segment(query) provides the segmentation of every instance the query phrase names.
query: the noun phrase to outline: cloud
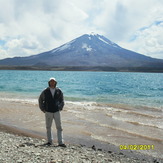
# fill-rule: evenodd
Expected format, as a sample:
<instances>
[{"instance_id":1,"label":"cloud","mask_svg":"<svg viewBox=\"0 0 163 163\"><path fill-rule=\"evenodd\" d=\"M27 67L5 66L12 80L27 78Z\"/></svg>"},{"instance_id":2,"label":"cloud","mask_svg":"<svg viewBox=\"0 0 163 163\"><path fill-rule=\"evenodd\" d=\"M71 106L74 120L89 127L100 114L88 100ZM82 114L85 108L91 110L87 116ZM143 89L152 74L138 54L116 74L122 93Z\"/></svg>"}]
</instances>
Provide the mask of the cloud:
<instances>
[{"instance_id":1,"label":"cloud","mask_svg":"<svg viewBox=\"0 0 163 163\"><path fill-rule=\"evenodd\" d=\"M80 1L72 0L67 1L63 0L30 0L26 1L16 0L0 0L0 58L19 56L26 56L39 53L53 49L83 34L93 32L102 34L111 40L128 49L156 57L162 57L161 54L162 37L160 32L162 32L162 24L152 24L155 22L163 21L163 13L162 8L163 2L160 0L143 0L139 1L123 0L116 0L112 1L104 0L84 0Z\"/></svg>"},{"instance_id":2,"label":"cloud","mask_svg":"<svg viewBox=\"0 0 163 163\"><path fill-rule=\"evenodd\" d=\"M137 31L135 35L134 39L131 40L130 45L134 47L136 44L136 51L149 56L157 58L163 58L163 25L163 21L157 21L153 23L150 26L146 27L143 28Z\"/></svg>"},{"instance_id":3,"label":"cloud","mask_svg":"<svg viewBox=\"0 0 163 163\"><path fill-rule=\"evenodd\" d=\"M68 1L66 2L62 0L41 0L43 1L37 0L22 1L18 0L17 1L9 0L5 0L7 1L2 0L0 3L2 10L0 10L0 30L1 32L0 37L0 41L5 40L6 44L1 45L1 51L0 58L3 58L4 52L11 56L24 56L50 50L76 37L78 34L79 29L84 29L84 25L81 23L89 16L84 11L72 3ZM25 39L28 44L27 44L25 48ZM29 48L29 44L32 45L32 48Z\"/></svg>"},{"instance_id":4,"label":"cloud","mask_svg":"<svg viewBox=\"0 0 163 163\"><path fill-rule=\"evenodd\" d=\"M110 12L105 9L102 11L109 12L106 14L107 13L103 13L98 17L102 17L106 18L108 13L108 22L107 19L103 20L104 24L101 23L101 28L106 32L106 36L113 41L114 41L123 47L149 56L163 59L162 47L163 41L162 23L163 19L163 9L162 11L163 2L159 1L148 0L138 1L132 1L126 0L124 1L116 1L111 7L111 12ZM146 30L141 30L144 29L147 28Z\"/></svg>"}]
</instances>

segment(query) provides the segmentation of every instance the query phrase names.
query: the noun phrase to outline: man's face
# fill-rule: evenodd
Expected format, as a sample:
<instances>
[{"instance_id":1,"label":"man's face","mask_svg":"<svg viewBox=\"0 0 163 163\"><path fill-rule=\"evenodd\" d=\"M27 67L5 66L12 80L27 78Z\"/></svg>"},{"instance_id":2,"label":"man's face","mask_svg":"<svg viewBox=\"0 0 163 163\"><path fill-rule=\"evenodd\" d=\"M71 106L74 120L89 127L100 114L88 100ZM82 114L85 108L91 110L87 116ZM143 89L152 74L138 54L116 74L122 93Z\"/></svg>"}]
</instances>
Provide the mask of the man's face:
<instances>
[{"instance_id":1,"label":"man's face","mask_svg":"<svg viewBox=\"0 0 163 163\"><path fill-rule=\"evenodd\" d=\"M51 88L55 88L56 86L56 82L53 80L50 81L50 86Z\"/></svg>"}]
</instances>

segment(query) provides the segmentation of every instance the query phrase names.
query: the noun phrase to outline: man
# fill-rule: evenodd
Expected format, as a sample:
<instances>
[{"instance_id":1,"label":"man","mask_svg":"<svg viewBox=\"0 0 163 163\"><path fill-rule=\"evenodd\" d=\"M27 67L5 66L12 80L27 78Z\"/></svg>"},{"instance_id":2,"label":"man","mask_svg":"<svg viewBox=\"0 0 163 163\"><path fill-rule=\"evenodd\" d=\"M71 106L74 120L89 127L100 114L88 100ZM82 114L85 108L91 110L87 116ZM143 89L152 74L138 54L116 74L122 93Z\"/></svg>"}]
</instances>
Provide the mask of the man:
<instances>
[{"instance_id":1,"label":"man","mask_svg":"<svg viewBox=\"0 0 163 163\"><path fill-rule=\"evenodd\" d=\"M39 106L41 110L41 111L45 113L46 126L47 134L47 138L48 142L45 144L49 146L53 144L53 138L51 130L51 128L53 120L54 119L57 131L58 143L58 145L62 147L66 147L66 146L63 141L62 128L61 123L61 119L60 112L63 108L64 104L64 100L62 91L57 87L56 88L57 82L55 78L50 78L48 82L49 87L44 90L41 94L39 98Z\"/></svg>"}]
</instances>

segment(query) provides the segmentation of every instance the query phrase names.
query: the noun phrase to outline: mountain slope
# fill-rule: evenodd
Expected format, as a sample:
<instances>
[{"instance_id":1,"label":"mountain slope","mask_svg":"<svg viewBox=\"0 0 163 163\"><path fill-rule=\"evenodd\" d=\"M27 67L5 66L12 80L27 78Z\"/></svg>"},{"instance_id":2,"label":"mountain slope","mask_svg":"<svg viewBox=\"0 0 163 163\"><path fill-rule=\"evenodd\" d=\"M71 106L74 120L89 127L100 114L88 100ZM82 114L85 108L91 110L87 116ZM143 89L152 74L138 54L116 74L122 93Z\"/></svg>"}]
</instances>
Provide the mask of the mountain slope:
<instances>
[{"instance_id":1,"label":"mountain slope","mask_svg":"<svg viewBox=\"0 0 163 163\"><path fill-rule=\"evenodd\" d=\"M122 67L147 67L162 66L163 68L163 60L156 59L149 57L143 55L123 48L101 35L85 34L61 46L50 51L46 52L40 54L27 57L21 57L9 58L1 60L0 61L0 65L19 66L99 66Z\"/></svg>"}]
</instances>

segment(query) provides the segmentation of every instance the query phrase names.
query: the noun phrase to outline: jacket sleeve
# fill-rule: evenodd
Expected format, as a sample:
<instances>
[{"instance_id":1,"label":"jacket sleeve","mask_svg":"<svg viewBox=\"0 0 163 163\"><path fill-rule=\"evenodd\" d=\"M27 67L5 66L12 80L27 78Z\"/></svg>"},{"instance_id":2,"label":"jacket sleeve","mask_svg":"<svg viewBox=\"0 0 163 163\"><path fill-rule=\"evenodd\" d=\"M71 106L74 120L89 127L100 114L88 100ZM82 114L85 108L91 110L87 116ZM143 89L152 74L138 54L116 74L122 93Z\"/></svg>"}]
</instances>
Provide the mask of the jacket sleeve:
<instances>
[{"instance_id":1,"label":"jacket sleeve","mask_svg":"<svg viewBox=\"0 0 163 163\"><path fill-rule=\"evenodd\" d=\"M38 101L39 103L39 107L41 111L45 112L45 91L43 91L39 97Z\"/></svg>"}]
</instances>

